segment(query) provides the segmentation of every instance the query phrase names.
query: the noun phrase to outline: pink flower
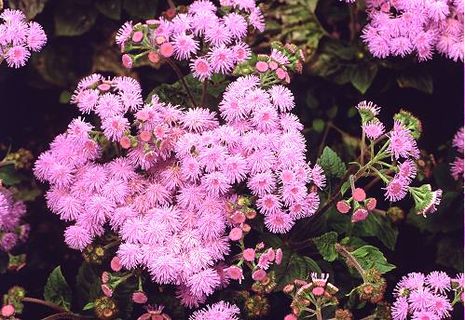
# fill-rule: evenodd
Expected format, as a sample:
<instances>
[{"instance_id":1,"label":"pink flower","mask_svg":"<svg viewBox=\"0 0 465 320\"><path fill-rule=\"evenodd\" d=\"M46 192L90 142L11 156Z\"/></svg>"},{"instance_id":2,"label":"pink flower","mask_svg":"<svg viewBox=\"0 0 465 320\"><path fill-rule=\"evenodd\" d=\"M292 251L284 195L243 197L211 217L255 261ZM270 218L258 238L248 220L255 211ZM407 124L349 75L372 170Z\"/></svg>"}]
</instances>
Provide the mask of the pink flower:
<instances>
[{"instance_id":1,"label":"pink flower","mask_svg":"<svg viewBox=\"0 0 465 320\"><path fill-rule=\"evenodd\" d=\"M348 213L351 208L351 207L346 201L342 200L337 202L336 207L339 212L344 214Z\"/></svg>"},{"instance_id":2,"label":"pink flower","mask_svg":"<svg viewBox=\"0 0 465 320\"><path fill-rule=\"evenodd\" d=\"M171 57L174 53L174 47L171 43L167 42L165 43L163 43L160 47L160 53L163 57L167 58Z\"/></svg>"},{"instance_id":3,"label":"pink flower","mask_svg":"<svg viewBox=\"0 0 465 320\"><path fill-rule=\"evenodd\" d=\"M73 226L69 226L65 231L65 241L71 248L79 250L83 250L86 246L90 244L92 240L90 232L82 227L75 225Z\"/></svg>"},{"instance_id":4,"label":"pink flower","mask_svg":"<svg viewBox=\"0 0 465 320\"><path fill-rule=\"evenodd\" d=\"M176 59L181 60L188 59L191 55L197 51L199 47L198 42L199 41L194 40L193 37L185 34L180 34L176 36L175 36L173 40L174 54L176 58Z\"/></svg>"},{"instance_id":5,"label":"pink flower","mask_svg":"<svg viewBox=\"0 0 465 320\"><path fill-rule=\"evenodd\" d=\"M201 58L197 58L191 62L190 66L194 76L195 77L202 81L206 79L209 79L212 74L212 69L207 59L200 57Z\"/></svg>"},{"instance_id":6,"label":"pink flower","mask_svg":"<svg viewBox=\"0 0 465 320\"><path fill-rule=\"evenodd\" d=\"M112 297L113 293L113 290L106 284L102 284L101 287L101 289L105 296L110 297Z\"/></svg>"},{"instance_id":7,"label":"pink flower","mask_svg":"<svg viewBox=\"0 0 465 320\"><path fill-rule=\"evenodd\" d=\"M283 252L280 247L276 250L275 263L278 265L280 265L282 261L283 256Z\"/></svg>"},{"instance_id":8,"label":"pink flower","mask_svg":"<svg viewBox=\"0 0 465 320\"><path fill-rule=\"evenodd\" d=\"M391 309L391 313L393 320L406 320L408 315L409 307L409 305L406 297L400 297L396 299L396 300L393 304Z\"/></svg>"},{"instance_id":9,"label":"pink flower","mask_svg":"<svg viewBox=\"0 0 465 320\"><path fill-rule=\"evenodd\" d=\"M239 307L230 304L226 302L221 301L201 310L194 312L188 320L197 320L214 319L221 320L219 319L230 320L237 320L240 313Z\"/></svg>"},{"instance_id":10,"label":"pink flower","mask_svg":"<svg viewBox=\"0 0 465 320\"><path fill-rule=\"evenodd\" d=\"M240 267L234 266L230 266L224 270L229 278L235 280L239 281L240 284L243 278L244 278L242 269Z\"/></svg>"},{"instance_id":11,"label":"pink flower","mask_svg":"<svg viewBox=\"0 0 465 320\"><path fill-rule=\"evenodd\" d=\"M14 306L10 304L7 304L3 306L2 307L0 310L0 314L4 317L8 317L6 318L13 316L15 314L15 310Z\"/></svg>"},{"instance_id":12,"label":"pink flower","mask_svg":"<svg viewBox=\"0 0 465 320\"><path fill-rule=\"evenodd\" d=\"M397 160L401 157L406 158L412 157L417 159L419 155L419 151L415 140L412 136L409 130L404 127L401 123L396 120L394 124L393 130L388 134L389 138L389 143L388 150Z\"/></svg>"},{"instance_id":13,"label":"pink flower","mask_svg":"<svg viewBox=\"0 0 465 320\"><path fill-rule=\"evenodd\" d=\"M267 275L267 274L264 270L260 269L258 269L252 273L252 279L256 281L261 281L265 279Z\"/></svg>"},{"instance_id":14,"label":"pink flower","mask_svg":"<svg viewBox=\"0 0 465 320\"><path fill-rule=\"evenodd\" d=\"M428 274L426 278L425 283L436 292L443 294L451 288L451 278L444 272L436 271L434 271L429 274Z\"/></svg>"},{"instance_id":15,"label":"pink flower","mask_svg":"<svg viewBox=\"0 0 465 320\"><path fill-rule=\"evenodd\" d=\"M243 233L242 229L238 228L234 228L230 231L229 236L229 238L233 241L238 241L242 238L243 234Z\"/></svg>"},{"instance_id":16,"label":"pink flower","mask_svg":"<svg viewBox=\"0 0 465 320\"><path fill-rule=\"evenodd\" d=\"M292 227L294 224L294 222L290 215L278 210L278 211L272 213L267 215L265 218L265 224L268 229L269 230L274 233L285 233L289 231Z\"/></svg>"},{"instance_id":17,"label":"pink flower","mask_svg":"<svg viewBox=\"0 0 465 320\"><path fill-rule=\"evenodd\" d=\"M18 45L7 50L6 55L6 60L9 67L19 68L25 65L30 56L30 52L24 46Z\"/></svg>"},{"instance_id":18,"label":"pink flower","mask_svg":"<svg viewBox=\"0 0 465 320\"><path fill-rule=\"evenodd\" d=\"M132 295L132 301L138 304L145 304L148 300L148 298L146 294L142 291L135 291Z\"/></svg>"},{"instance_id":19,"label":"pink flower","mask_svg":"<svg viewBox=\"0 0 465 320\"><path fill-rule=\"evenodd\" d=\"M369 214L367 210L362 208L356 209L352 216L352 222L355 223L365 220L368 216L368 214Z\"/></svg>"},{"instance_id":20,"label":"pink flower","mask_svg":"<svg viewBox=\"0 0 465 320\"><path fill-rule=\"evenodd\" d=\"M375 120L372 120L362 125L362 128L364 133L369 139L374 140L378 139L385 131L384 125L379 121Z\"/></svg>"},{"instance_id":21,"label":"pink flower","mask_svg":"<svg viewBox=\"0 0 465 320\"><path fill-rule=\"evenodd\" d=\"M262 61L259 61L257 62L255 67L258 72L263 73L267 71L268 71L268 64L266 62Z\"/></svg>"},{"instance_id":22,"label":"pink flower","mask_svg":"<svg viewBox=\"0 0 465 320\"><path fill-rule=\"evenodd\" d=\"M122 57L122 63L124 67L128 69L132 68L133 64L133 61L131 56L127 54L124 54Z\"/></svg>"},{"instance_id":23,"label":"pink flower","mask_svg":"<svg viewBox=\"0 0 465 320\"><path fill-rule=\"evenodd\" d=\"M254 249L252 248L248 248L243 251L243 257L245 261L251 262L255 260L255 258L256 254Z\"/></svg>"},{"instance_id":24,"label":"pink flower","mask_svg":"<svg viewBox=\"0 0 465 320\"><path fill-rule=\"evenodd\" d=\"M360 202L365 200L366 199L366 195L365 191L361 188L357 188L353 191L352 196L355 201L356 201Z\"/></svg>"},{"instance_id":25,"label":"pink flower","mask_svg":"<svg viewBox=\"0 0 465 320\"><path fill-rule=\"evenodd\" d=\"M110 263L111 269L116 272L119 272L122 268L122 266L120 258L118 256L114 256L116 257L113 257Z\"/></svg>"},{"instance_id":26,"label":"pink flower","mask_svg":"<svg viewBox=\"0 0 465 320\"><path fill-rule=\"evenodd\" d=\"M221 73L225 74L229 73L232 69L234 65L234 55L231 49L228 48L222 45L212 49L208 54L208 57L213 70L216 73Z\"/></svg>"},{"instance_id":27,"label":"pink flower","mask_svg":"<svg viewBox=\"0 0 465 320\"><path fill-rule=\"evenodd\" d=\"M408 187L408 185L404 179L398 178L393 178L387 185L385 189L386 190L385 195L386 199L393 202L399 201L405 197L407 193Z\"/></svg>"},{"instance_id":28,"label":"pink flower","mask_svg":"<svg viewBox=\"0 0 465 320\"><path fill-rule=\"evenodd\" d=\"M294 108L295 104L294 97L291 91L287 88L281 85L273 85L268 91L274 104L280 112L288 112Z\"/></svg>"}]
</instances>

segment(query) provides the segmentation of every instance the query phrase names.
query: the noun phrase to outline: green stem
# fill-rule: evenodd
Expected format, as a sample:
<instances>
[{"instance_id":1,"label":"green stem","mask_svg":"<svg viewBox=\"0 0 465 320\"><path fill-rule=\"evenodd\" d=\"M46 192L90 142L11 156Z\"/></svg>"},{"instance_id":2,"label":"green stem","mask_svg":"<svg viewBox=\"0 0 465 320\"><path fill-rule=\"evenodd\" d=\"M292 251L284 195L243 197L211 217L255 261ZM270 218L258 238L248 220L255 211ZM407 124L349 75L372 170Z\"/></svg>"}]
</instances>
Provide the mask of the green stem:
<instances>
[{"instance_id":1,"label":"green stem","mask_svg":"<svg viewBox=\"0 0 465 320\"><path fill-rule=\"evenodd\" d=\"M365 271L363 268L351 253L342 245L336 242L335 246L336 250L338 253L349 261L351 266L355 268L362 278L364 282L366 282L365 277Z\"/></svg>"},{"instance_id":2,"label":"green stem","mask_svg":"<svg viewBox=\"0 0 465 320\"><path fill-rule=\"evenodd\" d=\"M365 141L366 137L364 132L362 132L362 137L360 145L360 163L363 167L364 163L364 158L365 158L364 154L366 142Z\"/></svg>"},{"instance_id":3,"label":"green stem","mask_svg":"<svg viewBox=\"0 0 465 320\"><path fill-rule=\"evenodd\" d=\"M174 70L182 84L186 91L193 106L196 107L197 107L197 105L193 96L188 86L180 69L179 68L171 59L167 58L166 59L167 63L168 63L173 70Z\"/></svg>"},{"instance_id":4,"label":"green stem","mask_svg":"<svg viewBox=\"0 0 465 320\"><path fill-rule=\"evenodd\" d=\"M322 140L318 149L318 153L319 157L321 155L327 138L330 128L331 130L332 121L328 122L326 126L324 131Z\"/></svg>"}]
</instances>

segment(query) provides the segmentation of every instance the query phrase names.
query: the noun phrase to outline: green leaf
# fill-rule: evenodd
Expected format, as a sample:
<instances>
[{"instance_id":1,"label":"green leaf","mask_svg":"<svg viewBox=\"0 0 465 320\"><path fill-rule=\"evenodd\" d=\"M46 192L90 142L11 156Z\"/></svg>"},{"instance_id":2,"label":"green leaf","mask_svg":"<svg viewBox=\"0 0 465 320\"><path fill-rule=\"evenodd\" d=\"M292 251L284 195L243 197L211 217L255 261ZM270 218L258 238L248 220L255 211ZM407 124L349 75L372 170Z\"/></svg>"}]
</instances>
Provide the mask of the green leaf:
<instances>
[{"instance_id":1,"label":"green leaf","mask_svg":"<svg viewBox=\"0 0 465 320\"><path fill-rule=\"evenodd\" d=\"M72 95L72 93L71 92L67 90L63 90L60 94L59 99L59 103L62 104L68 104L70 102Z\"/></svg>"},{"instance_id":2,"label":"green leaf","mask_svg":"<svg viewBox=\"0 0 465 320\"><path fill-rule=\"evenodd\" d=\"M325 122L321 119L318 118L318 119L313 120L312 125L313 129L317 132L319 133L323 132L323 131L325 127Z\"/></svg>"},{"instance_id":3,"label":"green leaf","mask_svg":"<svg viewBox=\"0 0 465 320\"><path fill-rule=\"evenodd\" d=\"M322 168L328 177L334 177L341 178L345 174L346 170L346 166L339 157L330 147L326 146L317 162Z\"/></svg>"},{"instance_id":4,"label":"green leaf","mask_svg":"<svg viewBox=\"0 0 465 320\"><path fill-rule=\"evenodd\" d=\"M130 16L137 18L147 19L155 17L158 4L158 0L124 0L123 7L125 11L127 11Z\"/></svg>"},{"instance_id":5,"label":"green leaf","mask_svg":"<svg viewBox=\"0 0 465 320\"><path fill-rule=\"evenodd\" d=\"M276 267L276 280L278 285L276 290L279 291L287 284L294 281L296 279L307 279L312 272L321 273L321 270L317 263L312 259L308 257L299 255L295 253L289 253L289 250L285 250L284 253L282 263Z\"/></svg>"},{"instance_id":6,"label":"green leaf","mask_svg":"<svg viewBox=\"0 0 465 320\"><path fill-rule=\"evenodd\" d=\"M95 2L95 6L100 13L109 18L114 20L118 20L121 18L122 4L122 0L98 0Z\"/></svg>"},{"instance_id":7,"label":"green leaf","mask_svg":"<svg viewBox=\"0 0 465 320\"><path fill-rule=\"evenodd\" d=\"M414 72L410 71L402 73L397 79L397 82L400 88L413 88L428 94L433 94L433 80L432 75L423 71L416 71Z\"/></svg>"},{"instance_id":8,"label":"green leaf","mask_svg":"<svg viewBox=\"0 0 465 320\"><path fill-rule=\"evenodd\" d=\"M352 70L350 80L352 84L361 94L365 94L368 89L371 85L378 71L378 66L375 64L371 64L363 63L365 64L360 64L356 66Z\"/></svg>"},{"instance_id":9,"label":"green leaf","mask_svg":"<svg viewBox=\"0 0 465 320\"><path fill-rule=\"evenodd\" d=\"M20 10L25 14L28 20L32 20L37 14L41 13L44 8L45 4L48 0L10 0L8 1L10 9L15 9ZM4 3L1 0L0 3ZM1 4L0 6L0 11L1 9Z\"/></svg>"},{"instance_id":10,"label":"green leaf","mask_svg":"<svg viewBox=\"0 0 465 320\"><path fill-rule=\"evenodd\" d=\"M100 278L94 270L90 264L84 262L80 267L78 273L76 280L76 289L78 305L81 309L89 303L93 301L101 295Z\"/></svg>"},{"instance_id":11,"label":"green leaf","mask_svg":"<svg viewBox=\"0 0 465 320\"><path fill-rule=\"evenodd\" d=\"M97 13L96 9L94 7L80 4L72 0L62 0L59 1L54 13L55 33L58 36L76 36L81 35L90 30L96 21Z\"/></svg>"},{"instance_id":12,"label":"green leaf","mask_svg":"<svg viewBox=\"0 0 465 320\"><path fill-rule=\"evenodd\" d=\"M378 238L385 246L391 250L395 249L397 238L399 232L390 219L386 217L382 217L378 215L371 213L364 221L357 223L354 227L353 233L362 237L367 236L373 236Z\"/></svg>"},{"instance_id":13,"label":"green leaf","mask_svg":"<svg viewBox=\"0 0 465 320\"><path fill-rule=\"evenodd\" d=\"M350 253L356 259L365 271L369 269L374 268L382 274L386 273L396 268L394 265L390 264L379 249L373 246L369 245L365 245Z\"/></svg>"},{"instance_id":14,"label":"green leaf","mask_svg":"<svg viewBox=\"0 0 465 320\"><path fill-rule=\"evenodd\" d=\"M50 274L48 278L47 282L44 288L44 296L45 300L51 302L60 306L67 310L70 310L71 303L72 297L72 292L62 273L60 266L57 266Z\"/></svg>"},{"instance_id":15,"label":"green leaf","mask_svg":"<svg viewBox=\"0 0 465 320\"><path fill-rule=\"evenodd\" d=\"M16 172L14 165L15 164L8 164L10 165L5 165L1 167L0 168L0 179L1 183L7 186L9 186L14 185L19 183L23 180L20 175Z\"/></svg>"},{"instance_id":16,"label":"green leaf","mask_svg":"<svg viewBox=\"0 0 465 320\"><path fill-rule=\"evenodd\" d=\"M83 311L88 310L90 310L94 308L95 307L95 303L94 302L90 302L86 304L82 309Z\"/></svg>"},{"instance_id":17,"label":"green leaf","mask_svg":"<svg viewBox=\"0 0 465 320\"><path fill-rule=\"evenodd\" d=\"M319 252L322 256L324 260L331 262L335 260L338 256L337 251L336 253L335 245L337 241L338 235L336 232L332 231L324 234L316 238L312 239Z\"/></svg>"}]
</instances>

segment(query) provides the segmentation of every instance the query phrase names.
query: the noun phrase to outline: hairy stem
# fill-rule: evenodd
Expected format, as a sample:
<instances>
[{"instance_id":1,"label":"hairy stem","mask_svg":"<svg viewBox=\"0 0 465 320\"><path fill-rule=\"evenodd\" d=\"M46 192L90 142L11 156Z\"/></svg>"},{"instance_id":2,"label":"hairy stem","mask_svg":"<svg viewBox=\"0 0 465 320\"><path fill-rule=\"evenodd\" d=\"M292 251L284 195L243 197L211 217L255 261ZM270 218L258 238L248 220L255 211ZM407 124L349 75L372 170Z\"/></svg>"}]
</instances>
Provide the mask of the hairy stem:
<instances>
[{"instance_id":1,"label":"hairy stem","mask_svg":"<svg viewBox=\"0 0 465 320\"><path fill-rule=\"evenodd\" d=\"M322 314L321 312L321 308L320 306L316 306L316 310L315 311L317 320L323 320Z\"/></svg>"},{"instance_id":2,"label":"hairy stem","mask_svg":"<svg viewBox=\"0 0 465 320\"><path fill-rule=\"evenodd\" d=\"M66 309L62 308L62 307L48 301L43 300L35 298L29 297L24 297L21 302L25 302L42 305L50 308L61 313L69 313Z\"/></svg>"},{"instance_id":3,"label":"hairy stem","mask_svg":"<svg viewBox=\"0 0 465 320\"><path fill-rule=\"evenodd\" d=\"M180 69L179 68L171 59L167 58L166 60L172 69L174 70L182 84L186 91L193 106L196 107L197 107L197 105L193 96L188 86Z\"/></svg>"},{"instance_id":4,"label":"hairy stem","mask_svg":"<svg viewBox=\"0 0 465 320\"><path fill-rule=\"evenodd\" d=\"M342 245L336 242L335 247L337 252L342 256L349 262L348 266L353 266L361 276L365 283L365 271L359 263L351 253Z\"/></svg>"}]
</instances>

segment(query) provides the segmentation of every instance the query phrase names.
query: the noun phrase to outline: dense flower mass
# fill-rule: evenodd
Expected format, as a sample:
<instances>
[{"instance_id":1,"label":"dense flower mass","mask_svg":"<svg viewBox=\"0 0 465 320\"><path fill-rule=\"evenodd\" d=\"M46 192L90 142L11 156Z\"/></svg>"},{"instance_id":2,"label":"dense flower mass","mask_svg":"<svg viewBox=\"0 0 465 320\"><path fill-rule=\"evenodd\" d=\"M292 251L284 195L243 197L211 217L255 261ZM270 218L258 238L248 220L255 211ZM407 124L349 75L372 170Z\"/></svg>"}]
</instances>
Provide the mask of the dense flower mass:
<instances>
[{"instance_id":1,"label":"dense flower mass","mask_svg":"<svg viewBox=\"0 0 465 320\"><path fill-rule=\"evenodd\" d=\"M189 319L190 320L239 320L240 311L238 307L223 301L219 301L221 302L216 303L201 310L196 311Z\"/></svg>"},{"instance_id":2,"label":"dense flower mass","mask_svg":"<svg viewBox=\"0 0 465 320\"><path fill-rule=\"evenodd\" d=\"M387 0L366 0L368 23L364 28L362 37L367 44L370 51L375 57L384 58L391 56L399 56L403 57L410 54L416 54L421 62L432 58L434 50L455 61L463 61L464 53L463 43L464 39L464 0L401 0L397 1ZM346 0L346 2L355 2L352 0Z\"/></svg>"},{"instance_id":3,"label":"dense flower mass","mask_svg":"<svg viewBox=\"0 0 465 320\"><path fill-rule=\"evenodd\" d=\"M17 10L5 9L0 15L0 21L4 20L0 25L0 62L6 60L8 67L18 68L24 66L29 58L32 52L36 52L41 50L45 44L47 40L46 34L43 30L41 25L32 21L28 23L25 16L21 11Z\"/></svg>"},{"instance_id":4,"label":"dense flower mass","mask_svg":"<svg viewBox=\"0 0 465 320\"><path fill-rule=\"evenodd\" d=\"M122 26L118 32L116 40L124 54L122 58L123 64L129 68L140 59L146 59L155 65L163 61L170 63L170 58L189 61L190 66L193 76L201 80L209 79L214 74L229 74L236 65L247 60L251 54L251 49L244 41L249 30L263 31L265 25L261 10L256 6L255 1L241 1L231 0L221 1L221 9L208 0L200 0L192 3L187 11L173 15L169 14L156 20L148 20L144 24L128 22Z\"/></svg>"},{"instance_id":5,"label":"dense flower mass","mask_svg":"<svg viewBox=\"0 0 465 320\"><path fill-rule=\"evenodd\" d=\"M454 160L450 165L451 165L451 167L450 171L452 176L455 180L459 180L463 176L464 172L464 129L462 126L462 128L458 130L454 137L452 142L452 146L456 149L457 153L457 155Z\"/></svg>"},{"instance_id":6,"label":"dense flower mass","mask_svg":"<svg viewBox=\"0 0 465 320\"><path fill-rule=\"evenodd\" d=\"M21 201L14 200L13 194L10 190L0 185L0 251L9 252L18 244L27 240L29 232L29 224L22 224L22 219L26 211L25 204Z\"/></svg>"},{"instance_id":7,"label":"dense flower mass","mask_svg":"<svg viewBox=\"0 0 465 320\"><path fill-rule=\"evenodd\" d=\"M394 296L396 299L392 306L391 310L392 320L421 319L437 320L444 319L449 319L454 305L459 300L463 300L463 274L458 275L457 278L451 278L444 272L434 271L426 275L419 273L410 273L402 278L394 290ZM452 301L447 295L454 291L454 298Z\"/></svg>"}]
</instances>

